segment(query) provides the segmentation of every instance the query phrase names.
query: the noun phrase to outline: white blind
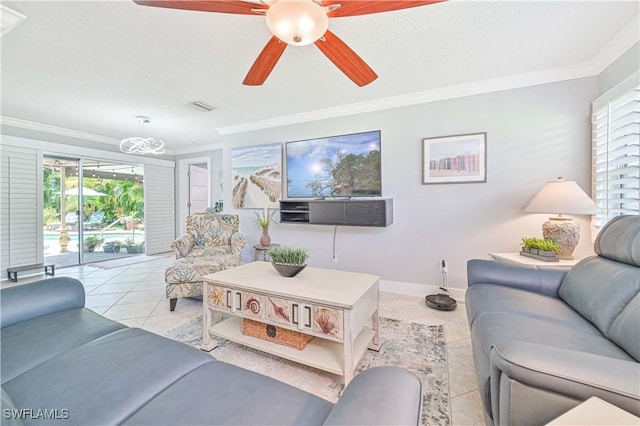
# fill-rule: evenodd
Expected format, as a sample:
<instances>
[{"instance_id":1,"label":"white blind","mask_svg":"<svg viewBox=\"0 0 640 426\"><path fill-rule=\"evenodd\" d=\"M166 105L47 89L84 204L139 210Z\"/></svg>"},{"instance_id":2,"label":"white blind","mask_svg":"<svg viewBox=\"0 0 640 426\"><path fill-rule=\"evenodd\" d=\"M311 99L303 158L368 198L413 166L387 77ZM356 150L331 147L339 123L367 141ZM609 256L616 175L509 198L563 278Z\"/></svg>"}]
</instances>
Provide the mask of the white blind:
<instances>
[{"instance_id":1,"label":"white blind","mask_svg":"<svg viewBox=\"0 0 640 426\"><path fill-rule=\"evenodd\" d=\"M617 89L617 93L610 93L593 102L592 129L592 197L602 212L593 218L594 231L597 232L607 221L616 216L629 214L638 215L640 210L639 202L640 198L640 86L635 78L630 88L628 82Z\"/></svg>"},{"instance_id":2,"label":"white blind","mask_svg":"<svg viewBox=\"0 0 640 426\"><path fill-rule=\"evenodd\" d=\"M36 150L3 145L0 150L0 271L5 271L7 267L41 263L43 259L42 224L42 154Z\"/></svg>"},{"instance_id":3,"label":"white blind","mask_svg":"<svg viewBox=\"0 0 640 426\"><path fill-rule=\"evenodd\" d=\"M175 238L175 231L174 168L154 165L145 165L144 172L145 218L145 227L146 249L146 254L156 254L171 251L171 244Z\"/></svg>"}]
</instances>

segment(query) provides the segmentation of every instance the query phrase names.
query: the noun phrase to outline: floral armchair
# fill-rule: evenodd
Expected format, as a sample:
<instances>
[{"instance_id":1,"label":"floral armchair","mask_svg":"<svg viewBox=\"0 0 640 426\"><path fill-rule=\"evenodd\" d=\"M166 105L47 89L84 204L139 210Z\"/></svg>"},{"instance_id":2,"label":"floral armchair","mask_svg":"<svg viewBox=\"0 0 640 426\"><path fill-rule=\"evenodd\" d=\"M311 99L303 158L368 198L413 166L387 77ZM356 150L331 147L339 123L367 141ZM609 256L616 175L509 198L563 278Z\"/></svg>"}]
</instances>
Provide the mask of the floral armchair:
<instances>
[{"instance_id":1,"label":"floral armchair","mask_svg":"<svg viewBox=\"0 0 640 426\"><path fill-rule=\"evenodd\" d=\"M193 297L202 295L202 276L239 265L241 252L246 244L246 240L239 232L239 215L199 213L188 216L186 222L186 232L171 244L176 256L176 260L170 267L165 270L166 296L170 302L170 310L174 311L179 297Z\"/></svg>"}]
</instances>

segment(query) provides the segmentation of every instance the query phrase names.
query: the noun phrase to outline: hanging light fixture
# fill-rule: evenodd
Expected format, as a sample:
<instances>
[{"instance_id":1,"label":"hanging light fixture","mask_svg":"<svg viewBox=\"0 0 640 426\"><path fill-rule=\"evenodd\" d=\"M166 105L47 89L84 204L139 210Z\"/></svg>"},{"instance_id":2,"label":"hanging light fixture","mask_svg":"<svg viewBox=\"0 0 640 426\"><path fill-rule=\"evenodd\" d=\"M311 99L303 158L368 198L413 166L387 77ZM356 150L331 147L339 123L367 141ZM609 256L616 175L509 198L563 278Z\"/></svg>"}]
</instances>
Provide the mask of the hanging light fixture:
<instances>
[{"instance_id":1,"label":"hanging light fixture","mask_svg":"<svg viewBox=\"0 0 640 426\"><path fill-rule=\"evenodd\" d=\"M123 152L135 154L164 154L164 141L153 138L134 137L121 140L120 148ZM150 118L143 116L137 116L137 118L140 123L143 137L144 135L144 125L150 122Z\"/></svg>"}]
</instances>

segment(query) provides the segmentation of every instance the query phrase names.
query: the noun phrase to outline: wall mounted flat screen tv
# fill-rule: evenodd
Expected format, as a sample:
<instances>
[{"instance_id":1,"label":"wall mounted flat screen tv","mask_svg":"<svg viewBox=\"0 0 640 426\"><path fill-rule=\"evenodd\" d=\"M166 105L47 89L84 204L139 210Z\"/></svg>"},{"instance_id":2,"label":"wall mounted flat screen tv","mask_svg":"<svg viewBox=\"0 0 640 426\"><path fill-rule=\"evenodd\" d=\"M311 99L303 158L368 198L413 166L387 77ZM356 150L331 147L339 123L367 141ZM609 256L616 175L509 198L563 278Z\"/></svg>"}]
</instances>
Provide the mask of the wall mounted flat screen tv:
<instances>
[{"instance_id":1,"label":"wall mounted flat screen tv","mask_svg":"<svg viewBox=\"0 0 640 426\"><path fill-rule=\"evenodd\" d=\"M322 138L291 142L286 143L286 162L287 198L356 197L364 197L381 196L381 132L377 130L367 132Z\"/></svg>"}]
</instances>

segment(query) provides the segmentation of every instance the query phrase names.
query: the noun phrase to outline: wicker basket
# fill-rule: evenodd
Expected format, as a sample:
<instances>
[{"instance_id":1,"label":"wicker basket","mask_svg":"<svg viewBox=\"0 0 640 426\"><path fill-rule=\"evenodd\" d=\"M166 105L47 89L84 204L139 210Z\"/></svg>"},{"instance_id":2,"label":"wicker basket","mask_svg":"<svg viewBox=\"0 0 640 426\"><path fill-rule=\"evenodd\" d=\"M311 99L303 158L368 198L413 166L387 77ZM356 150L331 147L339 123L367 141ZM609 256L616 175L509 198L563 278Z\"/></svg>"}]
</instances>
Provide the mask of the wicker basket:
<instances>
[{"instance_id":1,"label":"wicker basket","mask_svg":"<svg viewBox=\"0 0 640 426\"><path fill-rule=\"evenodd\" d=\"M244 318L243 320L242 333L246 335L297 349L302 350L313 337L313 336L264 323Z\"/></svg>"}]
</instances>

